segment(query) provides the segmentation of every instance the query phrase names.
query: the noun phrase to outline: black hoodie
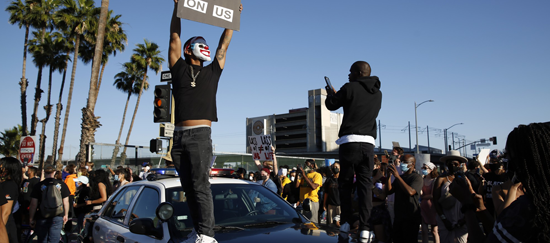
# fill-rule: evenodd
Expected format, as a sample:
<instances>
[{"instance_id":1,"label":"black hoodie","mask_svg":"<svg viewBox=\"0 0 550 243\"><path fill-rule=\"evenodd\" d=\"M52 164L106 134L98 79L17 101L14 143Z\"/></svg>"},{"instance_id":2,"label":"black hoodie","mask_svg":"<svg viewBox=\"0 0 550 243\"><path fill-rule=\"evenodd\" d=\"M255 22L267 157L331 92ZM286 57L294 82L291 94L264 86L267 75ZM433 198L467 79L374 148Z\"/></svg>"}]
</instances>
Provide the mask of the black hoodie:
<instances>
[{"instance_id":1,"label":"black hoodie","mask_svg":"<svg viewBox=\"0 0 550 243\"><path fill-rule=\"evenodd\" d=\"M362 77L343 85L341 89L334 95L329 95L325 101L326 107L330 110L336 110L343 106L344 112L343 121L339 131L339 137L352 134L359 135L369 135L376 139L377 132L376 131L376 119L381 108L382 98L382 93L380 89L381 84L377 76L370 76L368 77Z\"/></svg>"}]
</instances>

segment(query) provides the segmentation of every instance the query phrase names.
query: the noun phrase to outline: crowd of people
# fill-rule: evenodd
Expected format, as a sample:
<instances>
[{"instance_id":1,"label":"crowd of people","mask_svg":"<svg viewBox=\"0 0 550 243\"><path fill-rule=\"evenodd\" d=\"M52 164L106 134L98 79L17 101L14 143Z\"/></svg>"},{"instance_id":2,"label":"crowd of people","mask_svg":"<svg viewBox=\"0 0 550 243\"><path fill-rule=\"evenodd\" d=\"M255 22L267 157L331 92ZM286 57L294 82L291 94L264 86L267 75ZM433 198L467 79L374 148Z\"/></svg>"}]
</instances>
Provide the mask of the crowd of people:
<instances>
[{"instance_id":1,"label":"crowd of people","mask_svg":"<svg viewBox=\"0 0 550 243\"><path fill-rule=\"evenodd\" d=\"M18 159L11 157L5 157L0 160L0 195L6 195L0 198L0 242L18 243L24 240L22 231L25 225L34 229L39 242L58 242L62 233L81 232L84 224L85 216L92 212L97 212L112 193L122 186L135 181L145 179L149 173L150 165L144 162L141 173L133 173L131 168L119 166L114 170L110 168L94 170L94 163L88 163L81 165L79 169L73 162L59 170L53 164L45 163L41 172L33 165L23 165ZM74 220L76 227L72 227Z\"/></svg>"}]
</instances>

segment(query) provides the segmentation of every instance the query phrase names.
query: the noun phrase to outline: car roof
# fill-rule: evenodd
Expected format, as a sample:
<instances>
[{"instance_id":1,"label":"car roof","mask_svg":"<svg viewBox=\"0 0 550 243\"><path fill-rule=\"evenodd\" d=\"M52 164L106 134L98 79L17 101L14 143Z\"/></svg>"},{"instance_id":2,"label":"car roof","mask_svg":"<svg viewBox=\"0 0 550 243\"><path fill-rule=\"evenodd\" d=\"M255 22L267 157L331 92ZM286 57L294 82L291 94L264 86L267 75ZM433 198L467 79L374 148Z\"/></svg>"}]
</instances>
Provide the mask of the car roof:
<instances>
[{"instance_id":1,"label":"car roof","mask_svg":"<svg viewBox=\"0 0 550 243\"><path fill-rule=\"evenodd\" d=\"M142 184L146 185L157 184L164 186L166 188L181 187L181 182L179 178L180 177L175 176L172 178L167 178L159 180L153 181L151 181L143 180L131 183L128 185L138 185ZM217 177L211 177L209 180L210 184L257 184L252 182L244 180L238 179L229 178Z\"/></svg>"}]
</instances>

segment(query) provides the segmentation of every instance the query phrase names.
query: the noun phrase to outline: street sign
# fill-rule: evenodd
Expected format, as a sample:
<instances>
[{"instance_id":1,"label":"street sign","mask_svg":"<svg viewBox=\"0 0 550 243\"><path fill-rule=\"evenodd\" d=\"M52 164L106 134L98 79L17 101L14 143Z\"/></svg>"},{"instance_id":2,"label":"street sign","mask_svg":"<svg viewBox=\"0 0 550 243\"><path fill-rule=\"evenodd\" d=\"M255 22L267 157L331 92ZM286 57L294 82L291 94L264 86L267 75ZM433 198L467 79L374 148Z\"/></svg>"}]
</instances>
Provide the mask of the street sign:
<instances>
[{"instance_id":1,"label":"street sign","mask_svg":"<svg viewBox=\"0 0 550 243\"><path fill-rule=\"evenodd\" d=\"M161 74L161 82L170 82L172 79L171 71L162 71Z\"/></svg>"},{"instance_id":2,"label":"street sign","mask_svg":"<svg viewBox=\"0 0 550 243\"><path fill-rule=\"evenodd\" d=\"M169 123L162 123L164 124L160 124L159 129L159 136L162 137L169 137L169 138L173 137L173 134L175 127L173 124Z\"/></svg>"},{"instance_id":3,"label":"street sign","mask_svg":"<svg viewBox=\"0 0 550 243\"><path fill-rule=\"evenodd\" d=\"M479 143L475 145L478 147L488 147L492 145L489 143Z\"/></svg>"},{"instance_id":4,"label":"street sign","mask_svg":"<svg viewBox=\"0 0 550 243\"><path fill-rule=\"evenodd\" d=\"M21 139L21 140L19 152L19 158L22 163L26 163L31 166L34 162L33 158L36 149L36 145L35 140L36 142L36 137L34 136L26 136Z\"/></svg>"}]
</instances>

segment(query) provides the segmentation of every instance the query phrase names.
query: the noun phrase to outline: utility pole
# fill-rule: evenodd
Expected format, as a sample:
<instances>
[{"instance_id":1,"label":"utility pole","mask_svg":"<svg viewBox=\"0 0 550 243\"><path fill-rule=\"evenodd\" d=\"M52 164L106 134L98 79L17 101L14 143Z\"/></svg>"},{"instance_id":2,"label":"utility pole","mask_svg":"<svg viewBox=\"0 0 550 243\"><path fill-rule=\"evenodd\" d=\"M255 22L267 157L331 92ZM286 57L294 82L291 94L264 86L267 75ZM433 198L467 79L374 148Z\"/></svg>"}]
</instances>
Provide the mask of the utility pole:
<instances>
[{"instance_id":1,"label":"utility pole","mask_svg":"<svg viewBox=\"0 0 550 243\"><path fill-rule=\"evenodd\" d=\"M431 154L430 144L429 135L429 126L427 126L427 138L428 150L428 154Z\"/></svg>"},{"instance_id":2,"label":"utility pole","mask_svg":"<svg viewBox=\"0 0 550 243\"><path fill-rule=\"evenodd\" d=\"M411 133L410 124L410 120L408 123L409 137L409 151L413 150L412 149L411 144Z\"/></svg>"}]
</instances>

